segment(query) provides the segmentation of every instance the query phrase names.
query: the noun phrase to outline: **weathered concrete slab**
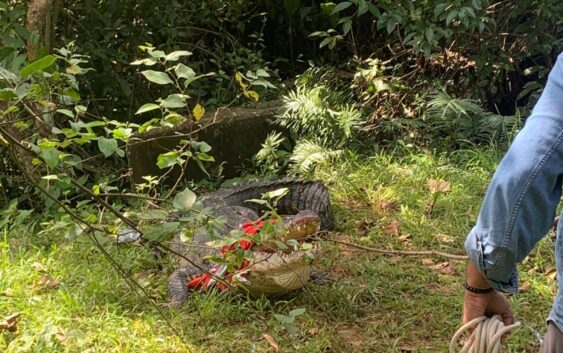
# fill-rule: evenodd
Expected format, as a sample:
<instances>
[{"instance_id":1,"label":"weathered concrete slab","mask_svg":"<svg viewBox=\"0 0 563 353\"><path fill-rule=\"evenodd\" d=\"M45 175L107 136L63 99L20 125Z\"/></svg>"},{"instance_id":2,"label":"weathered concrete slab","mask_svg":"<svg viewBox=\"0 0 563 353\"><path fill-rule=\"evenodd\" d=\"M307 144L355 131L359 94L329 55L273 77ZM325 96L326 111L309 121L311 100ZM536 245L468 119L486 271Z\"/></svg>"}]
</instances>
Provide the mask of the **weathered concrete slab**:
<instances>
[{"instance_id":1,"label":"weathered concrete slab","mask_svg":"<svg viewBox=\"0 0 563 353\"><path fill-rule=\"evenodd\" d=\"M269 123L279 111L282 105L277 101L263 108L254 109L242 108L223 108L214 112L207 113L199 123L189 121L173 128L164 128L154 129L134 136L127 146L128 165L131 171L131 183L135 184L143 182L142 176L153 175L162 175L167 169L160 170L156 164L158 156L174 149L182 139L187 139L186 134L191 134L188 138L200 141L204 141L213 147L210 153L215 159L215 165L224 162L223 169L223 175L228 178L236 176L237 168L250 159L260 148L268 133L275 129L273 125ZM186 168L184 177L191 179L202 179L204 175L195 162L191 161ZM180 168L176 168L169 174L168 183L175 181L181 174ZM205 164L210 167L214 164Z\"/></svg>"}]
</instances>

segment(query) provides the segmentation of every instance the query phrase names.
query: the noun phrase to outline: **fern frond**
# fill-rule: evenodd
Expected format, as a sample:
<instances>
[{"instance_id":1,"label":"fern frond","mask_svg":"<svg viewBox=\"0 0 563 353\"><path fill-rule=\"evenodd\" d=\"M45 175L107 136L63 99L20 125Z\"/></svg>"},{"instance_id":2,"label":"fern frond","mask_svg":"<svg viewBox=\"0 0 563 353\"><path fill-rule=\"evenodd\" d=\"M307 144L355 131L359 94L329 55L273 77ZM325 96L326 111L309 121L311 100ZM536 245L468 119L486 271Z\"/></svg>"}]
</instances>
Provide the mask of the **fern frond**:
<instances>
[{"instance_id":1,"label":"fern frond","mask_svg":"<svg viewBox=\"0 0 563 353\"><path fill-rule=\"evenodd\" d=\"M501 115L491 114L481 121L480 127L481 133L487 136L489 140L495 140L510 141L519 129L520 125L520 117L517 115L505 116Z\"/></svg>"},{"instance_id":2,"label":"fern frond","mask_svg":"<svg viewBox=\"0 0 563 353\"><path fill-rule=\"evenodd\" d=\"M286 109L277 119L277 123L293 132L297 139L310 139L314 138L320 141L323 145L337 147L345 143L348 139L352 137L353 133L360 124L362 116L361 113L350 104L346 104L346 100L338 93L334 92L322 85L318 85L311 89L299 88L289 93L283 98Z\"/></svg>"},{"instance_id":3,"label":"fern frond","mask_svg":"<svg viewBox=\"0 0 563 353\"><path fill-rule=\"evenodd\" d=\"M291 164L290 170L294 173L304 175L311 173L317 166L330 163L335 158L341 154L342 150L332 150L324 147L316 141L308 140L303 140L296 145L290 158Z\"/></svg>"},{"instance_id":4,"label":"fern frond","mask_svg":"<svg viewBox=\"0 0 563 353\"><path fill-rule=\"evenodd\" d=\"M361 113L351 105L346 105L338 112L337 112L335 117L338 125L343 132L346 138L350 138L354 129L359 128L361 123Z\"/></svg>"},{"instance_id":5,"label":"fern frond","mask_svg":"<svg viewBox=\"0 0 563 353\"><path fill-rule=\"evenodd\" d=\"M275 158L280 145L286 139L280 135L283 133L279 132L273 132L266 136L265 142L262 144L262 148L256 153L255 158L258 163L266 162L270 159Z\"/></svg>"},{"instance_id":6,"label":"fern frond","mask_svg":"<svg viewBox=\"0 0 563 353\"><path fill-rule=\"evenodd\" d=\"M427 104L428 108L425 114L426 117L433 121L440 120L452 120L463 116L467 117L473 115L480 115L487 114L477 102L467 99L460 99L452 97L447 93L442 91L429 94L430 100Z\"/></svg>"}]
</instances>

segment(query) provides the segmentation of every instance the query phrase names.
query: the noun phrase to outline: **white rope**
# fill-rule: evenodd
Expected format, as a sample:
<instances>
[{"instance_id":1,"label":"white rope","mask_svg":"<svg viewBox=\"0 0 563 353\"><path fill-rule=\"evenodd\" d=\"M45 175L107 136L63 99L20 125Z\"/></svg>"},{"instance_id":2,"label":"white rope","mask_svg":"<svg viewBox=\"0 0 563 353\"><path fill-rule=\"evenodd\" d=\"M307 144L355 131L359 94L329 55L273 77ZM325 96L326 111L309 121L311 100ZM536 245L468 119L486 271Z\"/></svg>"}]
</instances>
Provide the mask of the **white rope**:
<instances>
[{"instance_id":1,"label":"white rope","mask_svg":"<svg viewBox=\"0 0 563 353\"><path fill-rule=\"evenodd\" d=\"M473 330L465 344L459 353L500 353L501 341L502 336L516 328L521 326L521 322L517 322L511 325L505 326L500 316L496 315L490 318L483 316L477 318L470 321L461 327L454 335L450 343L449 353L456 353L458 342L461 336L467 331Z\"/></svg>"}]
</instances>

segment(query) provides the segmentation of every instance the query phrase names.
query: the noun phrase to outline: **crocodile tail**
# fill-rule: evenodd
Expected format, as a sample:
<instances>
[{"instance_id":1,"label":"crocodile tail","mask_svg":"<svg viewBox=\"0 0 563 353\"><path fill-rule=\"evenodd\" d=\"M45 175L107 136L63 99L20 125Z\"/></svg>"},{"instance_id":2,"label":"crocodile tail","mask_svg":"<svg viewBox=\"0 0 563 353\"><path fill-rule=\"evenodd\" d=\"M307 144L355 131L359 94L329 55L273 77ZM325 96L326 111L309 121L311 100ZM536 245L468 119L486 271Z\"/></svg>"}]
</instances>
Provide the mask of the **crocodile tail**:
<instances>
[{"instance_id":1,"label":"crocodile tail","mask_svg":"<svg viewBox=\"0 0 563 353\"><path fill-rule=\"evenodd\" d=\"M277 205L278 212L281 214L295 214L300 211L307 210L313 211L319 215L321 219L321 229L332 229L334 222L328 189L321 181L302 180L290 178L275 180L249 183L238 187L224 189L213 193L214 197L218 197L228 205L233 206L241 206L250 208L259 213L264 211L264 207L258 204L246 201L253 199L260 199L264 193L273 191L282 188L287 188L288 192L284 197L280 199Z\"/></svg>"}]
</instances>

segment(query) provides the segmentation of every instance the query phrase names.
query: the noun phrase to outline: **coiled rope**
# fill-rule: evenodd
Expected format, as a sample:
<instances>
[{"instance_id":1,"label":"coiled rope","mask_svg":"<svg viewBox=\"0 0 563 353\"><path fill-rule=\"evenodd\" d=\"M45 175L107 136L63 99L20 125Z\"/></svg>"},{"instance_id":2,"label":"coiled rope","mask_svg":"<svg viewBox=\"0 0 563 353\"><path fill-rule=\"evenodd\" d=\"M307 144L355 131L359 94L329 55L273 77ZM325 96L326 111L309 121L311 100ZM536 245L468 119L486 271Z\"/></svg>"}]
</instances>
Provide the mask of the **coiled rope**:
<instances>
[{"instance_id":1,"label":"coiled rope","mask_svg":"<svg viewBox=\"0 0 563 353\"><path fill-rule=\"evenodd\" d=\"M466 331L473 330L467 341L459 353L500 353L501 341L502 336L516 328L520 327L522 323L518 322L511 325L505 326L500 316L496 315L489 318L485 316L479 317L470 321L459 328L452 338L449 349L449 353L456 353L458 342L460 338Z\"/></svg>"}]
</instances>

